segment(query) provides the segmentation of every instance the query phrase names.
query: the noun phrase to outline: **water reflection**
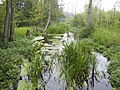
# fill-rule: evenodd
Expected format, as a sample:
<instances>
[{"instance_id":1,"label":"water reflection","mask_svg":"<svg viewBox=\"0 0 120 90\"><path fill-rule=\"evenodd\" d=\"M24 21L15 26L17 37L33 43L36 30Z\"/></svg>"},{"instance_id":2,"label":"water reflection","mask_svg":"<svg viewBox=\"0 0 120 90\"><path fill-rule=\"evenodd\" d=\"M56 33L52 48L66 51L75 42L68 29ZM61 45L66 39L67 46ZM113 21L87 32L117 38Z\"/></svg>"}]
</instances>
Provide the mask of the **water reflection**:
<instances>
[{"instance_id":1,"label":"water reflection","mask_svg":"<svg viewBox=\"0 0 120 90\"><path fill-rule=\"evenodd\" d=\"M96 70L94 72L94 77L90 79L92 80L89 80L89 85L90 83L89 88L89 90L112 90L112 87L110 83L109 82L108 76L109 78L109 76L107 72L107 69L110 62L107 60L108 59L101 54L99 53L94 53L94 54L96 58ZM91 77L92 77L91 73L90 76Z\"/></svg>"},{"instance_id":2,"label":"water reflection","mask_svg":"<svg viewBox=\"0 0 120 90\"><path fill-rule=\"evenodd\" d=\"M52 44L47 43L43 44L45 45L45 52L46 56L45 57L45 61L47 61L51 62L51 67L47 70L43 72L42 71L42 75L46 85L45 86L45 90L66 90L66 82L65 78L61 78L60 76L61 72L59 65L59 61L58 63L59 58L58 58L61 53L62 49L64 48L63 44L68 43L72 42L70 41L75 41L74 38L74 34L70 33L69 34L65 33L66 34L62 35L64 37L59 36L55 36L54 40ZM95 55L96 59L96 68L93 72L93 74L91 70L91 73L90 73L88 81L89 81L89 84L87 88L84 85L81 89L81 87L77 87L76 90L112 90L112 87L110 83L109 82L108 76L109 78L109 76L107 72L107 68L110 62L107 60L108 59L101 54L99 53L92 53ZM58 40L55 40L56 39Z\"/></svg>"}]
</instances>

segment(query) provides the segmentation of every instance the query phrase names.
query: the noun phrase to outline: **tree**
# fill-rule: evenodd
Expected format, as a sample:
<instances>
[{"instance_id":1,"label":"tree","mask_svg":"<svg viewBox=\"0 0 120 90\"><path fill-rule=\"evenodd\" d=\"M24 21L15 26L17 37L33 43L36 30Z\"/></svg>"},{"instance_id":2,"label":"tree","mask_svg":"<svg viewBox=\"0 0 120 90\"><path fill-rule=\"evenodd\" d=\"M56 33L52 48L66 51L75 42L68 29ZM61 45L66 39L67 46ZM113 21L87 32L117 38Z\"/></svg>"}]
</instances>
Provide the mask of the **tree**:
<instances>
[{"instance_id":1,"label":"tree","mask_svg":"<svg viewBox=\"0 0 120 90\"><path fill-rule=\"evenodd\" d=\"M49 25L51 21L51 15L52 11L51 13L52 8L51 10L52 4L52 2L50 1L48 1L48 18L47 23L43 31L44 33L47 29L47 28Z\"/></svg>"},{"instance_id":2,"label":"tree","mask_svg":"<svg viewBox=\"0 0 120 90\"><path fill-rule=\"evenodd\" d=\"M47 17L47 22L43 31L44 32L45 32L52 21L56 21L60 19L62 16L63 18L63 13L61 7L58 3L58 0L48 0L48 1L46 5L46 10L48 11L47 15L48 19Z\"/></svg>"},{"instance_id":3,"label":"tree","mask_svg":"<svg viewBox=\"0 0 120 90\"><path fill-rule=\"evenodd\" d=\"M16 16L16 25L19 27L25 26L29 26L33 24L31 21L32 21L33 15L34 14L33 3L35 1L31 0L16 0L16 5L15 3L16 7L16 12L15 10Z\"/></svg>"},{"instance_id":4,"label":"tree","mask_svg":"<svg viewBox=\"0 0 120 90\"><path fill-rule=\"evenodd\" d=\"M0 38L4 37L3 36L4 25L5 17L5 1L1 3L0 6Z\"/></svg>"},{"instance_id":5,"label":"tree","mask_svg":"<svg viewBox=\"0 0 120 90\"><path fill-rule=\"evenodd\" d=\"M15 1L13 0L11 0L11 17L10 30L10 41L13 41L14 40L14 36L15 24Z\"/></svg>"},{"instance_id":6,"label":"tree","mask_svg":"<svg viewBox=\"0 0 120 90\"><path fill-rule=\"evenodd\" d=\"M5 22L3 36L3 42L6 43L8 42L8 35L10 22L10 0L6 0L6 11Z\"/></svg>"}]
</instances>

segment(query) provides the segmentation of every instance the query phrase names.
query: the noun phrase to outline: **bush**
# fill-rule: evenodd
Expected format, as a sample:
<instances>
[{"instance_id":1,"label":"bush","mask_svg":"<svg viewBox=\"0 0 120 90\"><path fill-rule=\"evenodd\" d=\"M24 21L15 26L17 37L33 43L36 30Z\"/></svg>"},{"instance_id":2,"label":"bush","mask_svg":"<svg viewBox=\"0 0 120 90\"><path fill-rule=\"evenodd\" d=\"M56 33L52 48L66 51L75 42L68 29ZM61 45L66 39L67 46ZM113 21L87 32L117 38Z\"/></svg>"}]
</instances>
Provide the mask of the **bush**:
<instances>
[{"instance_id":1,"label":"bush","mask_svg":"<svg viewBox=\"0 0 120 90\"><path fill-rule=\"evenodd\" d=\"M49 26L47 30L46 31L47 33L52 34L62 34L69 31L70 30L70 26L68 24L62 23L58 23L60 24L56 24Z\"/></svg>"}]
</instances>

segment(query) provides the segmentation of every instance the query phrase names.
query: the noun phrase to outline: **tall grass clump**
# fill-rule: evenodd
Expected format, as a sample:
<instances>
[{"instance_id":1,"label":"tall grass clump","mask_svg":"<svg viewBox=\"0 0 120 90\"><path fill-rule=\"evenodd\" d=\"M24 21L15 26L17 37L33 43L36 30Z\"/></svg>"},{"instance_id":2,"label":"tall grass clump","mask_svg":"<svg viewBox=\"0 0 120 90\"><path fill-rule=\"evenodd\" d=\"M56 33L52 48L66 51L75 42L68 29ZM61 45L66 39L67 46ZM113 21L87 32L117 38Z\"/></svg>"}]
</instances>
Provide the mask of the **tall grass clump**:
<instances>
[{"instance_id":1,"label":"tall grass clump","mask_svg":"<svg viewBox=\"0 0 120 90\"><path fill-rule=\"evenodd\" d=\"M62 34L69 31L70 30L70 26L67 24L63 23L59 23L57 24L56 24L49 26L46 32L50 34Z\"/></svg>"},{"instance_id":2,"label":"tall grass clump","mask_svg":"<svg viewBox=\"0 0 120 90\"><path fill-rule=\"evenodd\" d=\"M43 90L43 89L45 85L45 83L43 79L42 72L45 68L45 64L43 60L44 58L44 51L41 50L42 47L44 47L36 43L34 46L34 54L31 59L33 60L31 61L28 69L30 69L28 71L30 72L28 73L30 77L32 84L33 88L31 89L35 90L36 87L36 90ZM38 53L38 48L40 50ZM40 85L39 83L40 81Z\"/></svg>"},{"instance_id":3,"label":"tall grass clump","mask_svg":"<svg viewBox=\"0 0 120 90\"><path fill-rule=\"evenodd\" d=\"M91 52L93 47L93 43L92 40L86 39L84 39L76 43L73 43L73 42L68 45L65 45L64 52L63 65L63 69L62 69L65 76L67 82L67 86L69 87L73 87L75 88L77 86L82 86L84 81L88 82L87 81L87 78L89 74L89 66L88 66L90 58L91 58Z\"/></svg>"},{"instance_id":4,"label":"tall grass clump","mask_svg":"<svg viewBox=\"0 0 120 90\"><path fill-rule=\"evenodd\" d=\"M120 37L120 32L113 30L101 29L96 30L93 34L93 37L94 41L100 44L101 45L106 46L104 47L109 47L115 45L119 45L120 43L120 39L119 35Z\"/></svg>"}]
</instances>

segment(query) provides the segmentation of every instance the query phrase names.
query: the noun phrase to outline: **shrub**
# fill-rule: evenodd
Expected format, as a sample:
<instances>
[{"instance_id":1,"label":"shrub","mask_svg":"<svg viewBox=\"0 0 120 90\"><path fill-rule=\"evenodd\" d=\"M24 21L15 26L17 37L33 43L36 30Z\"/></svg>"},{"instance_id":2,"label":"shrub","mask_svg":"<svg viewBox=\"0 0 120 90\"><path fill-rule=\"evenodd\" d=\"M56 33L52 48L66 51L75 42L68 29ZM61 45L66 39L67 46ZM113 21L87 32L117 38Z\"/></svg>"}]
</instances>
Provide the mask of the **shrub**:
<instances>
[{"instance_id":1,"label":"shrub","mask_svg":"<svg viewBox=\"0 0 120 90\"><path fill-rule=\"evenodd\" d=\"M49 26L46 32L50 34L62 34L69 31L70 30L70 26L68 24L62 23L58 23L60 24L56 24Z\"/></svg>"}]
</instances>

